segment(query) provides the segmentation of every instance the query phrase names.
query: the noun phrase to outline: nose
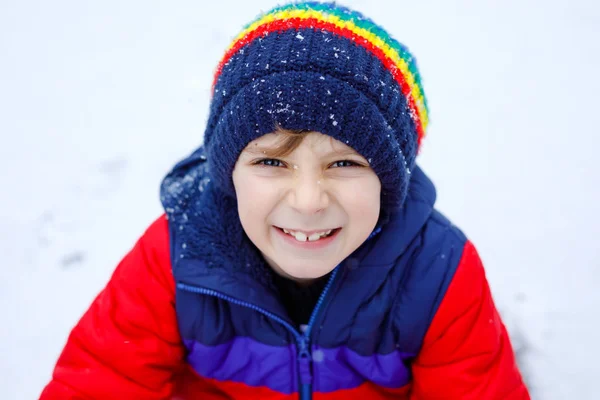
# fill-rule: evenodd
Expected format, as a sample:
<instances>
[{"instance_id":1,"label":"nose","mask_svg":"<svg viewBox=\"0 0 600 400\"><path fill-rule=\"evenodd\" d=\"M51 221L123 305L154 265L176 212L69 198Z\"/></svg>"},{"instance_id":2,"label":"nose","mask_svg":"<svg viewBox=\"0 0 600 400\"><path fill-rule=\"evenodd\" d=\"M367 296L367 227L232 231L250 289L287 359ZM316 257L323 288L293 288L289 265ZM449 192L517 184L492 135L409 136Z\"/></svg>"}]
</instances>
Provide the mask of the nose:
<instances>
[{"instance_id":1,"label":"nose","mask_svg":"<svg viewBox=\"0 0 600 400\"><path fill-rule=\"evenodd\" d=\"M316 214L329 206L329 196L326 189L324 180L320 174L307 172L305 173L298 173L289 192L288 200L291 206L296 210L301 213L309 215Z\"/></svg>"}]
</instances>

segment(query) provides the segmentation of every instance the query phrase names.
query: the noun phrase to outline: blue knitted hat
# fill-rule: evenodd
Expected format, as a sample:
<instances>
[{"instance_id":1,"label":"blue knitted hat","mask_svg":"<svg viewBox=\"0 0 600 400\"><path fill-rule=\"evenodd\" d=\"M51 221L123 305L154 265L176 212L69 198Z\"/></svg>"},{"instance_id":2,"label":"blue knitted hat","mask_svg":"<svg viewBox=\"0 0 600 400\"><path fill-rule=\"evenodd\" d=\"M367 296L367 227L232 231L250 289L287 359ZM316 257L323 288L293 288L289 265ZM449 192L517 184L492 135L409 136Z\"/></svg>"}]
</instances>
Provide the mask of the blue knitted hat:
<instances>
[{"instance_id":1,"label":"blue knitted hat","mask_svg":"<svg viewBox=\"0 0 600 400\"><path fill-rule=\"evenodd\" d=\"M415 59L403 45L391 38L387 32L359 13L333 3L299 2L276 8L262 15L243 30L232 43L220 63L214 78L213 95L204 141L211 176L214 182L225 194L235 196L231 175L239 154L251 141L280 127L321 132L349 145L366 158L381 181L382 189L381 205L384 210L396 209L403 204L420 142L423 137L428 120L427 106Z\"/></svg>"}]
</instances>

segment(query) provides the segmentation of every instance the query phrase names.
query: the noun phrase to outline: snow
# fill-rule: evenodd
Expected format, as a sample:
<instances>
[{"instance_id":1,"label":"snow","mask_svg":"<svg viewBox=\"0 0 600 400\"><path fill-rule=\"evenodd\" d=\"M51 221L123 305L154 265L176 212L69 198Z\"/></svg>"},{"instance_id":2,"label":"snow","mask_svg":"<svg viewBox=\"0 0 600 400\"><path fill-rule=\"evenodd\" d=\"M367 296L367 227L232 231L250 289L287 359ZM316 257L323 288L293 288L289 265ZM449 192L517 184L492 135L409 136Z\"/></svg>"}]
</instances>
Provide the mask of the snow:
<instances>
[{"instance_id":1,"label":"snow","mask_svg":"<svg viewBox=\"0 0 600 400\"><path fill-rule=\"evenodd\" d=\"M52 368L71 328L107 280L117 263L160 210L158 184L171 165L199 145L207 115L211 75L230 39L260 11L276 5L276 1L176 2L108 1L100 2L36 1L4 2L0 7L0 138L0 165L3 193L0 197L0 249L4 259L0 274L0 312L4 323L0 331L0 397L4 399L35 398L50 377ZM419 161L438 186L438 207L468 234L482 254L494 295L513 338L524 373L536 399L593 398L600 373L597 311L600 307L600 245L600 193L597 155L600 114L595 108L600 87L599 70L600 5L589 0L556 1L452 2L440 1L407 2L345 1L376 20L413 51L421 69L432 117Z\"/></svg>"}]
</instances>

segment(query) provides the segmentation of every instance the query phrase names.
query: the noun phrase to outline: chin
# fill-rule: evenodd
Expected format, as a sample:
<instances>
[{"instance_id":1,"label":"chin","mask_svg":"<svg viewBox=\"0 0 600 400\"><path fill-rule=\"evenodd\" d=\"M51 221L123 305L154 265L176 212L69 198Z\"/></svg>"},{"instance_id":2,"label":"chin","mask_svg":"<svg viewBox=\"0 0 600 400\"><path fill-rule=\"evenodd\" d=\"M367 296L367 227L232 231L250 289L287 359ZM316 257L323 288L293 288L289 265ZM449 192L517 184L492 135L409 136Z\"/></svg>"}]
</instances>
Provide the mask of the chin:
<instances>
[{"instance_id":1,"label":"chin","mask_svg":"<svg viewBox=\"0 0 600 400\"><path fill-rule=\"evenodd\" d=\"M321 277L326 275L334 269L335 269L335 265L331 266L315 266L313 262L311 265L294 265L286 266L282 268L280 267L281 271L290 278L296 280L310 280L317 279Z\"/></svg>"}]
</instances>

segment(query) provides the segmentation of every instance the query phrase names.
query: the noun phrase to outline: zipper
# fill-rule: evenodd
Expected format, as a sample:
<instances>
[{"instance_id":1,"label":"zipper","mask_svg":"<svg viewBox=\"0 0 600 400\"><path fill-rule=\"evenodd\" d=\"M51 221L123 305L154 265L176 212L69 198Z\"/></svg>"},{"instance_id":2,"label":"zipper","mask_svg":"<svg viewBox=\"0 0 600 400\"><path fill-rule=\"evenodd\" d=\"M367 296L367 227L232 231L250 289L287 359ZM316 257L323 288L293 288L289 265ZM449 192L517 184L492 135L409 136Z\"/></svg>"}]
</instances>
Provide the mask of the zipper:
<instances>
[{"instance_id":1,"label":"zipper","mask_svg":"<svg viewBox=\"0 0 600 400\"><path fill-rule=\"evenodd\" d=\"M300 379L299 398L301 400L312 400L312 379L313 377L311 367L312 360L309 349L310 345L310 334L324 302L333 284L339 270L339 265L333 271L325 287L322 292L312 313L307 326L303 333L299 347L300 350L298 359Z\"/></svg>"},{"instance_id":2,"label":"zipper","mask_svg":"<svg viewBox=\"0 0 600 400\"><path fill-rule=\"evenodd\" d=\"M286 320L269 311L248 302L242 301L213 290L181 283L177 283L177 288L190 292L214 297L258 312L285 327L294 337L297 343L298 351L299 400L308 400L312 399L312 373L311 366L312 358L310 352L310 335L315 322L338 273L339 265L333 271L324 289L319 298L310 318L307 326L302 334Z\"/></svg>"}]
</instances>

